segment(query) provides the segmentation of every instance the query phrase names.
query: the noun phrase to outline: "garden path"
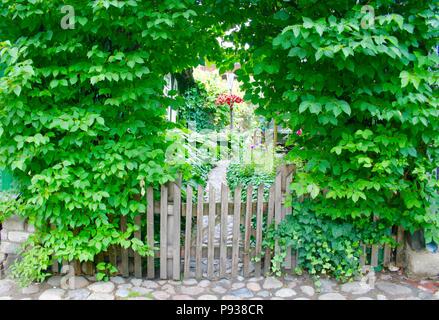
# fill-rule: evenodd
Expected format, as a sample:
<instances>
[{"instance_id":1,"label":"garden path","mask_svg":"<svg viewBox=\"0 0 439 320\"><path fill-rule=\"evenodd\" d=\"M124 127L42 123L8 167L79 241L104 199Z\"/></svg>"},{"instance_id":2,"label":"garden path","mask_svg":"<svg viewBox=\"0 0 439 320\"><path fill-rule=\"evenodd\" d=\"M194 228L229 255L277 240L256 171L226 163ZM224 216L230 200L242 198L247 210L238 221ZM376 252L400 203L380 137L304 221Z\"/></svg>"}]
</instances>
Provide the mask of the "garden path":
<instances>
[{"instance_id":1,"label":"garden path","mask_svg":"<svg viewBox=\"0 0 439 320\"><path fill-rule=\"evenodd\" d=\"M228 165L230 164L230 160L220 160L217 164L211 171L208 176L206 191L208 197L210 185L215 189L215 201L220 203L221 199L221 185L223 184L227 185L227 181L226 176ZM232 244L233 232L233 216L228 215L228 228L227 232L228 244ZM217 211L215 230L215 234L214 241L215 245L218 245L220 240L220 217ZM208 237L207 233L208 225L208 216L204 216L203 219L203 244L207 246L208 242Z\"/></svg>"},{"instance_id":2,"label":"garden path","mask_svg":"<svg viewBox=\"0 0 439 320\"><path fill-rule=\"evenodd\" d=\"M230 160L220 160L217 164L211 171L208 176L207 186L206 190L208 195L210 185L215 188L216 192L216 202L220 202L221 186L223 183L227 185L226 175L228 166L230 164Z\"/></svg>"},{"instance_id":3,"label":"garden path","mask_svg":"<svg viewBox=\"0 0 439 320\"><path fill-rule=\"evenodd\" d=\"M8 279L0 280L0 300L169 300L292 300L425 300L439 300L439 284L438 280L413 281L400 273L377 273L377 278L374 288L356 281L344 284L338 283L332 279L322 279L319 287L307 276L296 276L286 275L280 278L254 278L246 279L239 277L233 280L226 279L214 280L201 280L189 279L181 281L165 280L152 280L116 277L112 277L109 282L95 282L94 277L75 277L75 289L71 289L62 281L60 276L54 276L41 284L34 284L21 290L13 281Z\"/></svg>"}]
</instances>

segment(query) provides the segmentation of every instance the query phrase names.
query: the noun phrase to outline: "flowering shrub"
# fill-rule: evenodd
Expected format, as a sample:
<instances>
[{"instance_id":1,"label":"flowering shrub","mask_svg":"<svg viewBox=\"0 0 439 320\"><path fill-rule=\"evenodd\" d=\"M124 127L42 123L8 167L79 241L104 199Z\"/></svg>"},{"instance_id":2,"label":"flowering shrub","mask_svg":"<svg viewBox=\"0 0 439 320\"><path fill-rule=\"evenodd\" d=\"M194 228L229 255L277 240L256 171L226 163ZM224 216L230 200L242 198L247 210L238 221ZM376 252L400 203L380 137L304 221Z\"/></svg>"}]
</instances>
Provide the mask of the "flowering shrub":
<instances>
[{"instance_id":1,"label":"flowering shrub","mask_svg":"<svg viewBox=\"0 0 439 320\"><path fill-rule=\"evenodd\" d=\"M227 104L232 110L235 103L241 103L244 101L241 97L231 94L223 94L219 95L215 102L216 105L223 105Z\"/></svg>"}]
</instances>

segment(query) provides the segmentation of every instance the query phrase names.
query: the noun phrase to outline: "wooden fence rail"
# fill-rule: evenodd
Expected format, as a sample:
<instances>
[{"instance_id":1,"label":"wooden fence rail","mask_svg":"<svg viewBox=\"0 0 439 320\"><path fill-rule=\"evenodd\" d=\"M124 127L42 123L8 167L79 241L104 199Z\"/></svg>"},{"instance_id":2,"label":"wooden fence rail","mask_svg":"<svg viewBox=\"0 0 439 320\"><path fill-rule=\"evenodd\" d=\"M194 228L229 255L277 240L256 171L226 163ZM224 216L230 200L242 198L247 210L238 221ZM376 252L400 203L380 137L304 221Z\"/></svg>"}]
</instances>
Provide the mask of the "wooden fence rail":
<instances>
[{"instance_id":1,"label":"wooden fence rail","mask_svg":"<svg viewBox=\"0 0 439 320\"><path fill-rule=\"evenodd\" d=\"M273 254L281 249L276 241L274 252L267 248L263 251L264 232L263 225L270 225L274 222L276 226L288 215L292 214L292 209L285 205L290 192L287 187L293 180L294 168L290 166L279 168L274 184L268 189L268 195L264 195L264 185L250 186L245 190L246 201L242 202L242 188L238 187L233 191L223 184L220 191L210 185L206 191L201 185L194 190L189 185L184 189L185 197L182 196L183 187L179 181L160 186L160 198L155 200L153 187L148 187L145 192L146 210L143 218L140 214L131 222L140 227L133 237L146 241L150 248L158 247L153 256L142 257L131 250L113 247L107 252L99 256L96 262L107 261L117 266L121 275L126 277L131 275L153 279L158 275L161 279L204 278L209 279L242 276L247 277L265 275L271 272ZM402 247L394 250L387 245L383 247L375 245L370 247L363 245L362 265L378 266L380 260L384 266L402 263ZM298 253L289 248L282 267L287 272L293 272L296 267ZM91 263L84 263L77 273L93 274L95 271ZM403 228L395 228L394 237L399 243L403 242ZM127 217L121 217L121 230L127 230ZM56 261L51 269L54 273L59 272L60 267ZM146 227L142 228L142 220L146 220ZM159 227L159 233L155 234L155 225ZM217 192L220 198L217 202Z\"/></svg>"}]
</instances>

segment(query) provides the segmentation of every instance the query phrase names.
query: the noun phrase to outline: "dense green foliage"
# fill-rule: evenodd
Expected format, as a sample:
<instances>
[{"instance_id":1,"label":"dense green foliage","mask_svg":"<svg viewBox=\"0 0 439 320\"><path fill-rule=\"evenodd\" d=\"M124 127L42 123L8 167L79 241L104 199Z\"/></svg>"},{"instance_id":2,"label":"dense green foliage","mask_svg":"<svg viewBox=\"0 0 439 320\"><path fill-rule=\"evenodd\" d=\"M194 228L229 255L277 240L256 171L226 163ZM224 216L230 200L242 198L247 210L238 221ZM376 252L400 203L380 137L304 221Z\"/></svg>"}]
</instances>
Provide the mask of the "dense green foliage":
<instances>
[{"instance_id":1,"label":"dense green foliage","mask_svg":"<svg viewBox=\"0 0 439 320\"><path fill-rule=\"evenodd\" d=\"M336 225L352 226L350 238L337 237L330 253L322 258L322 249L312 242L301 263L310 272L330 272L341 277L355 273L355 261L338 260L344 254L354 255L360 235L363 241L385 241L387 227L398 224L411 231L424 228L426 240L439 242L439 216L430 206L438 203L437 182L429 178L429 173L439 165L439 113L437 101L438 58L434 50L439 30L438 7L433 1L352 0L296 0L292 1L242 0L197 1L193 0L137 1L75 1L76 25L71 31L60 28L62 1L1 0L0 9L0 63L6 66L4 77L0 79L0 167L10 167L20 186L20 197L3 215L20 212L40 229L33 246L56 258L89 260L112 244L130 247L143 255L151 252L142 242L129 239L134 227L130 224L126 233L118 228L120 215L132 218L146 208L138 200L140 180L150 184L162 183L174 178L179 166L165 160L167 146L172 143L165 134L171 125L165 121L166 106L177 107L181 100L163 96L164 75L180 72L196 65L207 55L213 55L218 47L216 36L232 27L238 27L223 37L235 44L230 48L231 58L223 67L229 71L239 56L242 67L237 73L246 93L245 100L258 105L258 113L293 131L303 129L303 134L290 136L288 158L304 161L304 168L296 175L292 188L295 197L305 196L303 207L294 200L293 206L310 217L315 235L322 243L331 241L331 235L321 236ZM306 229L295 229L299 216L293 215L278 232L278 241L292 241ZM375 8L374 26L365 26L362 22L371 20L361 10L364 3ZM379 218L377 224L380 235L368 237L374 215ZM347 269L340 274L338 263Z\"/></svg>"},{"instance_id":2,"label":"dense green foliage","mask_svg":"<svg viewBox=\"0 0 439 320\"><path fill-rule=\"evenodd\" d=\"M258 170L257 166L253 163L243 163L239 161L234 161L228 166L226 176L227 184L232 191L238 186L242 186L242 192L241 199L246 200L247 196L246 190L248 186L253 186L253 199L256 199L257 195L257 188L260 184L264 184L264 196L267 200L268 197L269 189L273 183L275 178L275 174L274 170L268 171Z\"/></svg>"},{"instance_id":3,"label":"dense green foliage","mask_svg":"<svg viewBox=\"0 0 439 320\"><path fill-rule=\"evenodd\" d=\"M221 130L227 125L229 121L228 117L229 113L228 107L224 106L217 106L214 102L218 92L208 92L203 84L197 81L197 86L188 90L184 96L184 103L178 109L178 117L179 123L188 126L192 129L197 131L208 130Z\"/></svg>"},{"instance_id":4,"label":"dense green foliage","mask_svg":"<svg viewBox=\"0 0 439 320\"><path fill-rule=\"evenodd\" d=\"M381 223L401 225L409 231L425 228L427 241L439 240L439 216L429 210L430 204L438 201L437 182L427 176L438 164L439 120L437 102L437 65L439 61L434 48L437 42L438 28L437 7L430 1L406 1L402 3L386 0L366 2L375 9L376 19L374 28L362 28L361 21L366 17L361 11L361 4L355 6L349 1L303 1L281 2L251 1L254 5L242 6L242 14L251 21L229 37L237 43L236 51L241 54L243 67L240 76L247 93L246 99L259 104L259 112L267 117L273 117L283 126L294 130L303 129L303 136L291 135L288 143L293 146L289 156L302 158L306 163L304 170L298 174L292 187L297 196L309 194L315 200L309 203L309 208L319 216L369 222L374 215L380 218ZM250 43L248 50L242 47L242 43Z\"/></svg>"},{"instance_id":5,"label":"dense green foliage","mask_svg":"<svg viewBox=\"0 0 439 320\"><path fill-rule=\"evenodd\" d=\"M274 249L276 239L279 243L280 253L274 258L273 271L279 275L288 247L297 252L297 269L294 271L300 274L305 269L312 277L317 277L321 274L330 274L339 280L345 281L361 272L360 257L364 251L359 244L369 244L378 243L385 240L389 243L393 243L389 229L375 222L365 225L358 225L355 220L353 224L342 219L333 219L325 217L319 217L313 212L308 209L311 199L307 199L304 203L296 203L293 212L276 228L269 228L268 236L264 241L264 246Z\"/></svg>"},{"instance_id":6,"label":"dense green foliage","mask_svg":"<svg viewBox=\"0 0 439 320\"><path fill-rule=\"evenodd\" d=\"M239 53L243 68L238 71L240 80L244 82L245 99L259 105L259 113L294 131L302 129L303 135L291 135L288 143L292 149L287 158L304 160L304 167L296 176L292 188L295 195L314 199L306 202L306 209L324 222L343 221L367 228L371 223L373 216L379 217L379 226L401 225L409 232L424 228L426 240L439 242L439 215L430 207L438 202L438 183L428 176L439 164L439 115L437 95L438 74L437 67L439 60L435 51L439 27L438 8L434 1L396 1L390 0L360 1L356 4L352 1L234 1L233 15L222 12L240 26L226 39L235 42L235 47L231 49L232 57ZM362 6L366 4L374 8L375 17L362 12ZM290 228L294 228L295 221L292 217ZM283 234L288 240L292 234ZM307 270L315 270L308 265Z\"/></svg>"},{"instance_id":7,"label":"dense green foliage","mask_svg":"<svg viewBox=\"0 0 439 320\"><path fill-rule=\"evenodd\" d=\"M170 125L165 119L167 106L175 104L176 100L163 96L164 76L197 65L207 52L213 52L218 45L213 32L200 32L209 21L209 15L198 15L196 2L190 0L180 1L75 1L75 29L62 29L60 23L64 15L61 11L64 1L46 1L2 0L0 4L0 62L6 66L4 76L0 80L0 167L10 168L20 185L20 199L6 206L7 210L3 215L19 212L38 228L39 234L34 239L34 249L58 259L87 261L113 244L129 247L143 255L150 253L150 249L141 241L129 238L134 230L131 219L145 210L145 203L139 201L140 181L144 180L147 185L163 183L174 178L179 166L171 166L165 160L165 151L170 142L164 138ZM120 232L119 223L121 215L127 216L129 225L126 232Z\"/></svg>"}]
</instances>

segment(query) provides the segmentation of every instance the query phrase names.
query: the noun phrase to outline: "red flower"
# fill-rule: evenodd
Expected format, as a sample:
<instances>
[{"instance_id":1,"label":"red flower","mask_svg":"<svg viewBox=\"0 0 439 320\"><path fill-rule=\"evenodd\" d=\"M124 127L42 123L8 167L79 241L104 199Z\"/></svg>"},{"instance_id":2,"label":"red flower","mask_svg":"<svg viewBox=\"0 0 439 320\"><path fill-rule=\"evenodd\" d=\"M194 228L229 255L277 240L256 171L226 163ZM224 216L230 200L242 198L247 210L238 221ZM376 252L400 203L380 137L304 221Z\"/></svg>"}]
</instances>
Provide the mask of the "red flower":
<instances>
[{"instance_id":1,"label":"red flower","mask_svg":"<svg viewBox=\"0 0 439 320\"><path fill-rule=\"evenodd\" d=\"M220 94L217 98L215 102L216 105L222 105L226 104L231 108L233 108L233 105L236 103L242 103L243 101L243 99L238 96L230 94Z\"/></svg>"},{"instance_id":2,"label":"red flower","mask_svg":"<svg viewBox=\"0 0 439 320\"><path fill-rule=\"evenodd\" d=\"M296 131L296 134L299 136L301 136L303 132L302 129L300 129Z\"/></svg>"}]
</instances>

